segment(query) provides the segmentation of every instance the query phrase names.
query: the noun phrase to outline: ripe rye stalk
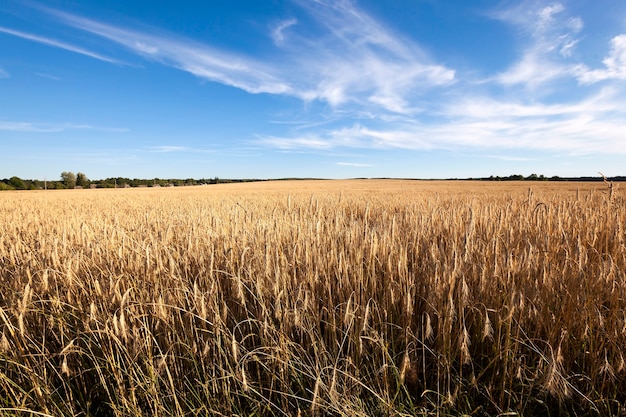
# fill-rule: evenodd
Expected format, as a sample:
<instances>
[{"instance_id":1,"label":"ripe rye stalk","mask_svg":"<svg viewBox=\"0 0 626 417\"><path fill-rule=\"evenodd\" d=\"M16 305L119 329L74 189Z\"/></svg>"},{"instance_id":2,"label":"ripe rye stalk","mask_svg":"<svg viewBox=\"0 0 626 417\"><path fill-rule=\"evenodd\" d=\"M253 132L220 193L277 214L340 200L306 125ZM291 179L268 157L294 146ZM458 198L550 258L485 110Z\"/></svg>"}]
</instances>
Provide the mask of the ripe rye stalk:
<instances>
[{"instance_id":1,"label":"ripe rye stalk","mask_svg":"<svg viewBox=\"0 0 626 417\"><path fill-rule=\"evenodd\" d=\"M595 184L518 184L388 181L314 182L274 182L166 189L1 193L0 206L0 334L0 414L13 410L40 415L295 415L306 409L313 415L461 415L480 410L486 414L621 414L626 400L626 243L623 192L614 186L605 194L593 191Z\"/></svg>"}]
</instances>

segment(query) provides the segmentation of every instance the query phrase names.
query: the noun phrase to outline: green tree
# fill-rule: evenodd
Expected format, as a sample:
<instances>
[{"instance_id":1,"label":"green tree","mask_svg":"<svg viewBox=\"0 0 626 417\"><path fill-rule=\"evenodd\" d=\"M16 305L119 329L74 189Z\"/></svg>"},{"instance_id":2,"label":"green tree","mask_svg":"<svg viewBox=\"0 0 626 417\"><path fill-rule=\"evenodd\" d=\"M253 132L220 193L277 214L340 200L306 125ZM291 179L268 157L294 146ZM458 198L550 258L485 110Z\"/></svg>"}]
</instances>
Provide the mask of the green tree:
<instances>
[{"instance_id":1,"label":"green tree","mask_svg":"<svg viewBox=\"0 0 626 417\"><path fill-rule=\"evenodd\" d=\"M76 175L76 185L84 188L88 188L90 184L90 182L86 175L82 172L78 172Z\"/></svg>"},{"instance_id":2,"label":"green tree","mask_svg":"<svg viewBox=\"0 0 626 417\"><path fill-rule=\"evenodd\" d=\"M9 179L9 185L13 187L13 188L17 190L21 190L26 189L26 186L23 180L16 176L14 176Z\"/></svg>"},{"instance_id":3,"label":"green tree","mask_svg":"<svg viewBox=\"0 0 626 417\"><path fill-rule=\"evenodd\" d=\"M4 179L6 180L0 181L0 191L7 190L13 190L14 188L8 184L8 180Z\"/></svg>"},{"instance_id":4,"label":"green tree","mask_svg":"<svg viewBox=\"0 0 626 417\"><path fill-rule=\"evenodd\" d=\"M61 173L61 179L63 183L66 188L73 188L76 186L76 182L77 180L76 175L72 172L65 172L65 171Z\"/></svg>"}]
</instances>

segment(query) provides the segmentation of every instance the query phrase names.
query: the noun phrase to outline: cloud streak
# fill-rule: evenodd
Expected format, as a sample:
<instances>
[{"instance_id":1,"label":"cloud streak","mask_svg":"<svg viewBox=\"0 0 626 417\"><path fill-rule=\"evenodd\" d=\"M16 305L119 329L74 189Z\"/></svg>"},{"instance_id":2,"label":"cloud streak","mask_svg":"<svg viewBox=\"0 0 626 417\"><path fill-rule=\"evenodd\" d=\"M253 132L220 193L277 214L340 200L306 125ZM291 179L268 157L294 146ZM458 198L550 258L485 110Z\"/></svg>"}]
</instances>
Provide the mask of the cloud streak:
<instances>
[{"instance_id":1,"label":"cloud streak","mask_svg":"<svg viewBox=\"0 0 626 417\"><path fill-rule=\"evenodd\" d=\"M103 131L115 133L124 133L130 130L126 128L118 128L95 126L87 124L65 123L49 123L27 122L0 121L0 131L18 132L25 133L50 133L61 132L71 130L88 130Z\"/></svg>"},{"instance_id":2,"label":"cloud streak","mask_svg":"<svg viewBox=\"0 0 626 417\"><path fill-rule=\"evenodd\" d=\"M284 33L288 28L297 24L297 19L292 18L280 22L271 29L271 37L277 46L282 46L285 41L285 35Z\"/></svg>"},{"instance_id":3,"label":"cloud streak","mask_svg":"<svg viewBox=\"0 0 626 417\"><path fill-rule=\"evenodd\" d=\"M182 146L155 146L149 148L151 152L163 153L180 152L184 152L189 150L190 148Z\"/></svg>"},{"instance_id":4,"label":"cloud streak","mask_svg":"<svg viewBox=\"0 0 626 417\"><path fill-rule=\"evenodd\" d=\"M530 6L527 1L517 7L494 14L494 17L522 28L524 33L528 34L529 41L520 59L507 70L496 76L495 80L504 85L524 85L532 89L545 85L556 79L570 78L587 85L608 80L626 80L626 33L611 38L609 54L603 59L604 68L592 69L583 63L575 62L572 58L578 44L583 37L581 33L585 25L581 18L568 16L566 8L560 2L536 9Z\"/></svg>"},{"instance_id":5,"label":"cloud streak","mask_svg":"<svg viewBox=\"0 0 626 417\"><path fill-rule=\"evenodd\" d=\"M376 165L363 163L344 162L337 162L337 165L341 166L356 167L373 167Z\"/></svg>"},{"instance_id":6,"label":"cloud streak","mask_svg":"<svg viewBox=\"0 0 626 417\"><path fill-rule=\"evenodd\" d=\"M318 100L336 108L352 104L369 107L385 112L406 114L415 110L411 108L411 95L434 87L446 86L455 82L455 71L442 65L434 64L413 41L400 37L376 21L349 1L325 2L305 2L299 0L295 2L312 17L321 34L314 36L307 32L298 32L298 21L294 18L285 19L271 28L270 35L280 54L262 59L231 51L227 51L193 40L154 30L149 32L112 25L57 10L40 7L62 23L109 40L146 59L182 70L201 78L238 88L250 93L264 93L293 96L308 101Z\"/></svg>"},{"instance_id":7,"label":"cloud streak","mask_svg":"<svg viewBox=\"0 0 626 417\"><path fill-rule=\"evenodd\" d=\"M571 56L579 41L579 35L585 25L580 17L568 17L565 7L559 2L548 6L536 8L527 2L523 2L516 7L496 13L493 17L521 28L522 32L527 34L528 43L525 47L521 59L504 72L496 76L495 80L504 85L515 85L520 84L533 89L545 84L552 80L563 77L572 76L576 70L576 66L572 63L567 61Z\"/></svg>"},{"instance_id":8,"label":"cloud streak","mask_svg":"<svg viewBox=\"0 0 626 417\"><path fill-rule=\"evenodd\" d=\"M615 37L611 40L611 49L609 54L603 61L605 68L601 69L591 70L584 66L579 67L580 69L578 78L582 84L590 84L606 80L626 80L626 34L622 34Z\"/></svg>"},{"instance_id":9,"label":"cloud streak","mask_svg":"<svg viewBox=\"0 0 626 417\"><path fill-rule=\"evenodd\" d=\"M0 32L27 40L76 53L109 63L117 64L121 64L121 62L117 60L75 45L53 39L32 34L0 26Z\"/></svg>"},{"instance_id":10,"label":"cloud streak","mask_svg":"<svg viewBox=\"0 0 626 417\"><path fill-rule=\"evenodd\" d=\"M156 62L182 70L202 78L238 88L250 93L290 94L291 90L290 86L272 74L271 69L261 62L244 56L219 50L192 40L169 35L158 35L137 30L123 28L55 10L45 9L66 24L101 37L123 46L132 52L150 61Z\"/></svg>"},{"instance_id":11,"label":"cloud streak","mask_svg":"<svg viewBox=\"0 0 626 417\"><path fill-rule=\"evenodd\" d=\"M626 154L626 144L623 140L624 122L626 118L626 110L621 99L622 90L607 88L598 94L577 103L552 105L515 103L504 100L488 99L481 96L469 97L441 108L439 121L425 123L409 120L391 125L383 124L375 128L356 123L348 128L331 129L319 134L295 135L291 137L272 137L262 138L262 143L281 149L303 149L328 150L342 148L425 150L441 149L445 150L466 149L496 149L513 152L521 150L538 151L566 154Z\"/></svg>"},{"instance_id":12,"label":"cloud streak","mask_svg":"<svg viewBox=\"0 0 626 417\"><path fill-rule=\"evenodd\" d=\"M415 42L396 34L349 1L344 0L311 2L298 0L298 4L324 29L322 36L310 37L294 34L285 46L303 70L306 77L303 81L308 84L310 98L323 100L334 106L350 103L355 103L361 106L383 109L389 112L406 114L412 112L411 96L435 87L449 86L455 82L455 70L433 63Z\"/></svg>"},{"instance_id":13,"label":"cloud streak","mask_svg":"<svg viewBox=\"0 0 626 417\"><path fill-rule=\"evenodd\" d=\"M161 145L159 146L152 146L147 148L147 151L153 153L197 153L195 154L203 153L201 154L215 153L216 151L212 149L204 149L186 146L174 145Z\"/></svg>"}]
</instances>

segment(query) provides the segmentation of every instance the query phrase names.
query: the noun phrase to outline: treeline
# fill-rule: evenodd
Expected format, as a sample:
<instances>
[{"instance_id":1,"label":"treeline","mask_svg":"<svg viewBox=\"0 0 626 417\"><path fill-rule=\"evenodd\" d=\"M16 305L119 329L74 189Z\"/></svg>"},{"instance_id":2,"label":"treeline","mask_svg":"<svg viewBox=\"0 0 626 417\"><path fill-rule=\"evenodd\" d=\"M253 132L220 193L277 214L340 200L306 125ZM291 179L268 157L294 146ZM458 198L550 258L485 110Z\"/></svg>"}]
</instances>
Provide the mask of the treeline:
<instances>
[{"instance_id":1,"label":"treeline","mask_svg":"<svg viewBox=\"0 0 626 417\"><path fill-rule=\"evenodd\" d=\"M133 179L122 177L115 177L92 181L92 187L94 183L96 188L125 188L148 187L167 187L190 186L215 184L248 182L261 181L265 181L260 179L221 179L217 177L196 179L191 178L183 179L163 179L159 178L147 179Z\"/></svg>"},{"instance_id":2,"label":"treeline","mask_svg":"<svg viewBox=\"0 0 626 417\"><path fill-rule=\"evenodd\" d=\"M124 177L114 177L97 180L89 180L85 174L81 173L63 172L58 180L22 179L16 176L6 179L0 180L0 190L41 190L95 188L114 188L159 187L189 186L215 184L222 183L230 183L260 181L265 181L258 179L221 179L217 177L206 179L194 179L190 178L186 179L163 179L159 178L147 179L132 179Z\"/></svg>"},{"instance_id":3,"label":"treeline","mask_svg":"<svg viewBox=\"0 0 626 417\"><path fill-rule=\"evenodd\" d=\"M606 181L621 182L626 181L626 176L619 176L608 178L602 176L598 176L590 177L592 176L572 177L561 177L557 176L547 177L543 175L538 175L534 173L526 177L522 175L518 174L507 176L506 177L494 176L479 178L479 180L490 181L566 181L589 182L601 182Z\"/></svg>"}]
</instances>

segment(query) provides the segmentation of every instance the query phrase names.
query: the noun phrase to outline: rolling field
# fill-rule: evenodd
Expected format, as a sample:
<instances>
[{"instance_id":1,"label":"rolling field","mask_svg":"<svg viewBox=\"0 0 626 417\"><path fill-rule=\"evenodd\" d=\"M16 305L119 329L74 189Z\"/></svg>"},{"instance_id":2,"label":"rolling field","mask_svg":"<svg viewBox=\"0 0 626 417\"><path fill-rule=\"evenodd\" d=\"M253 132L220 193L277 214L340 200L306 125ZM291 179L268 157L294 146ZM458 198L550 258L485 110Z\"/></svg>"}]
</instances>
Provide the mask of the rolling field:
<instances>
[{"instance_id":1,"label":"rolling field","mask_svg":"<svg viewBox=\"0 0 626 417\"><path fill-rule=\"evenodd\" d=\"M343 181L286 181L153 189L0 192L0 415L45 416L364 415L625 415L626 405L626 208L623 190L598 183L349 180Z\"/></svg>"}]
</instances>

